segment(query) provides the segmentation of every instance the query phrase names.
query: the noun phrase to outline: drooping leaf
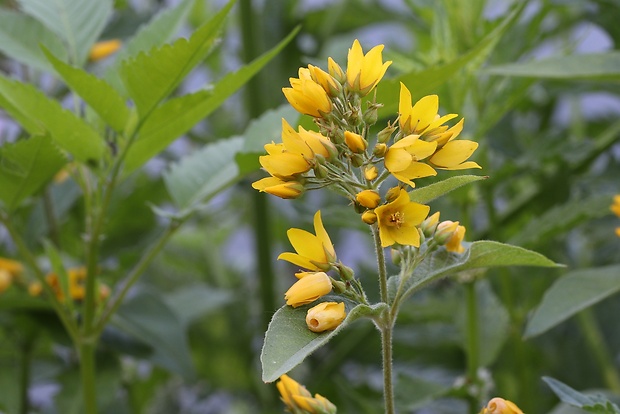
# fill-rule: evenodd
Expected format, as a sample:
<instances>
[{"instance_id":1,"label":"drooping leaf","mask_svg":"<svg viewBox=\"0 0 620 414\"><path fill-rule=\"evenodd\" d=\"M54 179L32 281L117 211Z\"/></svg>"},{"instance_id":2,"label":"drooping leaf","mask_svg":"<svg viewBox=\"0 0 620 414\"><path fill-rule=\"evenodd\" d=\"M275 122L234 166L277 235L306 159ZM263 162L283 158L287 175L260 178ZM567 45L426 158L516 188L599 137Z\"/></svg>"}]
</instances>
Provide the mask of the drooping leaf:
<instances>
[{"instance_id":1,"label":"drooping leaf","mask_svg":"<svg viewBox=\"0 0 620 414\"><path fill-rule=\"evenodd\" d=\"M147 119L155 108L167 97L172 93L190 71L206 57L215 44L217 37L234 2L232 0L209 21L195 31L189 39L182 38L169 45L154 49L123 62L119 70L121 78L130 96L135 102L141 120Z\"/></svg>"},{"instance_id":2,"label":"drooping leaf","mask_svg":"<svg viewBox=\"0 0 620 414\"><path fill-rule=\"evenodd\" d=\"M182 210L194 208L205 202L219 191L232 183L239 175L239 168L233 159L242 147L243 139L238 137L230 139L222 140L206 145L199 150L185 157L177 163L171 166L170 170L164 173L165 184L177 207Z\"/></svg>"},{"instance_id":3,"label":"drooping leaf","mask_svg":"<svg viewBox=\"0 0 620 414\"><path fill-rule=\"evenodd\" d=\"M96 1L88 0L18 0L22 10L35 18L62 38L66 44L72 61L79 66L85 62L90 49L99 37L103 30L113 9L113 0L100 0Z\"/></svg>"},{"instance_id":4,"label":"drooping leaf","mask_svg":"<svg viewBox=\"0 0 620 414\"><path fill-rule=\"evenodd\" d=\"M543 377L543 379L552 390L563 402L572 406L578 407L588 412L600 414L620 414L620 407L610 401L601 395L587 395L577 391L569 386L551 377Z\"/></svg>"},{"instance_id":5,"label":"drooping leaf","mask_svg":"<svg viewBox=\"0 0 620 414\"><path fill-rule=\"evenodd\" d=\"M614 265L597 268L593 268L571 271L557 280L545 293L541 303L527 324L524 335L526 337L531 337L539 335L569 318L584 309L595 304L620 291L620 265Z\"/></svg>"},{"instance_id":6,"label":"drooping leaf","mask_svg":"<svg viewBox=\"0 0 620 414\"><path fill-rule=\"evenodd\" d=\"M16 81L0 76L0 106L4 109L32 135L43 135L48 133L58 146L68 151L78 160L84 162L90 161L96 163L103 154L105 149L104 139L89 125L69 111L65 109L57 102L49 98L31 85Z\"/></svg>"},{"instance_id":7,"label":"drooping leaf","mask_svg":"<svg viewBox=\"0 0 620 414\"><path fill-rule=\"evenodd\" d=\"M347 313L345 320L334 330L321 333L314 333L307 328L305 320L307 311L312 305L307 305L296 308L285 306L279 309L274 315L267 330L261 355L262 371L262 379L266 382L272 382L298 365L308 356L323 345L357 319L364 317L376 317L384 310L386 305L382 303L371 306L356 304L338 297L327 296L320 301L329 301L344 302Z\"/></svg>"},{"instance_id":8,"label":"drooping leaf","mask_svg":"<svg viewBox=\"0 0 620 414\"><path fill-rule=\"evenodd\" d=\"M228 74L215 85L212 91L202 91L170 100L154 110L153 114L141 128L138 139L128 151L126 159L126 173L131 172L162 151L177 138L191 129L194 125L217 109L228 97L232 95L272 59L293 37L299 31L297 28L276 46L236 72Z\"/></svg>"},{"instance_id":9,"label":"drooping leaf","mask_svg":"<svg viewBox=\"0 0 620 414\"><path fill-rule=\"evenodd\" d=\"M40 45L43 45L62 59L66 59L66 51L61 40L56 35L35 19L25 14L4 9L0 9L0 50L9 57L24 64L40 70L50 70L51 68L41 50Z\"/></svg>"},{"instance_id":10,"label":"drooping leaf","mask_svg":"<svg viewBox=\"0 0 620 414\"><path fill-rule=\"evenodd\" d=\"M419 203L426 204L458 188L470 183L488 178L487 176L463 175L459 175L413 190L409 194L411 200Z\"/></svg>"},{"instance_id":11,"label":"drooping leaf","mask_svg":"<svg viewBox=\"0 0 620 414\"><path fill-rule=\"evenodd\" d=\"M45 55L56 71L73 91L78 94L81 98L97 112L102 119L118 132L122 132L127 124L130 112L125 103L125 99L113 88L103 80L79 68L66 64L54 56L49 51L44 50Z\"/></svg>"},{"instance_id":12,"label":"drooping leaf","mask_svg":"<svg viewBox=\"0 0 620 414\"><path fill-rule=\"evenodd\" d=\"M620 52L614 51L603 53L593 53L585 55L576 55L557 57L534 61L493 66L485 70L485 72L495 75L528 77L537 78L562 79L589 80L609 80L616 81L620 80Z\"/></svg>"},{"instance_id":13,"label":"drooping leaf","mask_svg":"<svg viewBox=\"0 0 620 414\"><path fill-rule=\"evenodd\" d=\"M36 136L25 140L21 140L13 144L6 144L0 148L0 198L8 210L14 210L21 201L35 193L66 163L66 159L48 136Z\"/></svg>"}]
</instances>

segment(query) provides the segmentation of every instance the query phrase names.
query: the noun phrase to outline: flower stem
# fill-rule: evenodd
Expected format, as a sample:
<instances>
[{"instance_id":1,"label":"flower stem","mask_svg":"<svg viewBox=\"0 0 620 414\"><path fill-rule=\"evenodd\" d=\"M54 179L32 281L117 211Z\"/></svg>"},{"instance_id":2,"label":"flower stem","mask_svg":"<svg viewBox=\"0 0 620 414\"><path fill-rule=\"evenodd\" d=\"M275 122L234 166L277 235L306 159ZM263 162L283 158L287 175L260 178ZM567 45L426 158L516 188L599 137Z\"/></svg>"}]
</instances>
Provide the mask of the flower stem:
<instances>
[{"instance_id":1,"label":"flower stem","mask_svg":"<svg viewBox=\"0 0 620 414\"><path fill-rule=\"evenodd\" d=\"M393 375L392 368L393 364L392 357L392 344L393 324L389 321L385 321L385 326L383 326L381 330L382 350L383 375L384 379L384 400L385 414L395 414L393 383ZM386 319L389 318L389 312L386 312Z\"/></svg>"},{"instance_id":2,"label":"flower stem","mask_svg":"<svg viewBox=\"0 0 620 414\"><path fill-rule=\"evenodd\" d=\"M96 395L95 366L95 352L96 340L89 338L83 338L79 345L80 366L82 386L82 393L84 400L84 410L85 414L97 414Z\"/></svg>"},{"instance_id":3,"label":"flower stem","mask_svg":"<svg viewBox=\"0 0 620 414\"><path fill-rule=\"evenodd\" d=\"M381 244L380 236L378 227L376 224L371 226L372 233L375 246L377 260L379 281L380 287L380 293L381 301L387 304L388 302L387 277L387 272L384 252L383 248Z\"/></svg>"},{"instance_id":4,"label":"flower stem","mask_svg":"<svg viewBox=\"0 0 620 414\"><path fill-rule=\"evenodd\" d=\"M466 327L467 371L467 379L469 383L476 386L470 388L474 390L469 396L468 400L470 408L469 412L473 414L478 412L480 399L478 384L479 352L479 335L476 282L474 281L464 283L466 300Z\"/></svg>"}]
</instances>

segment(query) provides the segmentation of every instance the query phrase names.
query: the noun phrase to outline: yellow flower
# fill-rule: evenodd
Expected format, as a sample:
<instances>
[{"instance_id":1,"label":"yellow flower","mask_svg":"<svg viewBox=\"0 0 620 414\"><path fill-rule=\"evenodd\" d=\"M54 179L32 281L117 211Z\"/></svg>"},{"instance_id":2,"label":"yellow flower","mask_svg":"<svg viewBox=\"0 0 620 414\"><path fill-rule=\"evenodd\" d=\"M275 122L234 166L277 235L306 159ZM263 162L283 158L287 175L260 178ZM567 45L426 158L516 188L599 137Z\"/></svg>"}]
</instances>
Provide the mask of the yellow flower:
<instances>
[{"instance_id":1,"label":"yellow flower","mask_svg":"<svg viewBox=\"0 0 620 414\"><path fill-rule=\"evenodd\" d=\"M370 92L382 78L392 62L388 61L384 63L382 61L382 55L383 45L374 46L365 56L358 40L356 39L349 51L348 55L346 75L349 88L353 91L359 92L363 96Z\"/></svg>"},{"instance_id":2,"label":"yellow flower","mask_svg":"<svg viewBox=\"0 0 620 414\"><path fill-rule=\"evenodd\" d=\"M393 202L376 208L375 212L377 216L382 247L387 247L397 243L403 245L411 245L417 247L420 245L420 237L417 226L425 219L428 214L430 207L417 203L411 201L409 195L406 190L400 189L399 195Z\"/></svg>"},{"instance_id":3,"label":"yellow flower","mask_svg":"<svg viewBox=\"0 0 620 414\"><path fill-rule=\"evenodd\" d=\"M361 205L366 208L373 209L379 205L381 199L379 194L373 190L363 190L356 195L356 201Z\"/></svg>"},{"instance_id":4,"label":"yellow flower","mask_svg":"<svg viewBox=\"0 0 620 414\"><path fill-rule=\"evenodd\" d=\"M619 237L620 237L620 227L617 227L615 230L615 234Z\"/></svg>"},{"instance_id":5,"label":"yellow flower","mask_svg":"<svg viewBox=\"0 0 620 414\"><path fill-rule=\"evenodd\" d=\"M292 396L303 396L312 397L305 387L295 381L287 375L282 375L276 385L279 392L282 400L286 405L289 409L293 409L297 408Z\"/></svg>"},{"instance_id":6,"label":"yellow flower","mask_svg":"<svg viewBox=\"0 0 620 414\"><path fill-rule=\"evenodd\" d=\"M613 198L613 203L610 208L613 213L617 216L620 217L620 193L619 195L615 195Z\"/></svg>"},{"instance_id":7,"label":"yellow flower","mask_svg":"<svg viewBox=\"0 0 620 414\"><path fill-rule=\"evenodd\" d=\"M438 95L431 95L423 97L412 106L412 99L411 94L407 87L401 82L399 102L399 122L400 128L403 133L408 135L412 134L421 135L433 122L436 118L438 110Z\"/></svg>"},{"instance_id":8,"label":"yellow flower","mask_svg":"<svg viewBox=\"0 0 620 414\"><path fill-rule=\"evenodd\" d=\"M8 289L11 286L12 282L12 278L11 274L7 271L3 269L0 269L0 293L2 293Z\"/></svg>"},{"instance_id":9,"label":"yellow flower","mask_svg":"<svg viewBox=\"0 0 620 414\"><path fill-rule=\"evenodd\" d=\"M465 227L461 225L457 225L457 227L450 238L446 241L445 247L447 251L462 254L465 250L461 243L462 243L466 231Z\"/></svg>"},{"instance_id":10,"label":"yellow flower","mask_svg":"<svg viewBox=\"0 0 620 414\"><path fill-rule=\"evenodd\" d=\"M334 302L323 302L308 310L306 318L306 324L311 331L319 333L328 330L332 330L339 326L346 316L345 307L343 302L338 303Z\"/></svg>"},{"instance_id":11,"label":"yellow flower","mask_svg":"<svg viewBox=\"0 0 620 414\"><path fill-rule=\"evenodd\" d=\"M297 395L293 397L294 400L301 409L305 410L304 413L315 414L335 414L337 411L336 407L328 400L317 393L314 398Z\"/></svg>"},{"instance_id":12,"label":"yellow flower","mask_svg":"<svg viewBox=\"0 0 620 414\"><path fill-rule=\"evenodd\" d=\"M451 141L447 143L432 156L428 161L436 168L450 170L458 170L472 168L481 168L476 162L470 161L466 161L478 147L478 143L467 140L460 140L456 141Z\"/></svg>"},{"instance_id":13,"label":"yellow flower","mask_svg":"<svg viewBox=\"0 0 620 414\"><path fill-rule=\"evenodd\" d=\"M268 172L271 175L280 178L284 180L289 179L296 175L304 173L310 170L311 166L307 159L302 154L286 151L286 147L282 143L276 144L272 142L271 144L266 144L264 147L268 154L269 155L260 156L259 161L264 170Z\"/></svg>"},{"instance_id":14,"label":"yellow flower","mask_svg":"<svg viewBox=\"0 0 620 414\"><path fill-rule=\"evenodd\" d=\"M332 111L332 105L328 95L324 88L312 79L308 68L299 68L299 78L289 78L291 87L282 89L285 96L288 101L298 112L315 117L320 117Z\"/></svg>"},{"instance_id":15,"label":"yellow flower","mask_svg":"<svg viewBox=\"0 0 620 414\"><path fill-rule=\"evenodd\" d=\"M328 137L326 137L318 132L306 130L300 126L297 133L294 128L282 117L282 139L285 151L301 155L308 160L314 159L317 153L328 159L333 157L338 154L338 150Z\"/></svg>"},{"instance_id":16,"label":"yellow flower","mask_svg":"<svg viewBox=\"0 0 620 414\"><path fill-rule=\"evenodd\" d=\"M85 296L85 288L84 283L87 273L86 267L67 269L69 293L70 298L74 300L83 300ZM56 273L49 273L46 277L46 282L52 289L58 300L63 301L64 297L63 290L59 278Z\"/></svg>"},{"instance_id":17,"label":"yellow flower","mask_svg":"<svg viewBox=\"0 0 620 414\"><path fill-rule=\"evenodd\" d=\"M40 295L42 291L43 288L41 283L39 282L33 282L28 285L28 292L30 296L36 297Z\"/></svg>"},{"instance_id":18,"label":"yellow flower","mask_svg":"<svg viewBox=\"0 0 620 414\"><path fill-rule=\"evenodd\" d=\"M93 45L89 53L89 60L93 61L97 61L103 59L116 52L122 45L121 40L117 39L114 39L106 41L100 41Z\"/></svg>"},{"instance_id":19,"label":"yellow flower","mask_svg":"<svg viewBox=\"0 0 620 414\"><path fill-rule=\"evenodd\" d=\"M392 175L400 181L414 187L415 183L411 180L418 178L433 176L437 174L435 170L430 166L419 161L431 156L435 151L437 143L420 140L418 135L410 135L393 144L387 151L385 155L385 166Z\"/></svg>"},{"instance_id":20,"label":"yellow flower","mask_svg":"<svg viewBox=\"0 0 620 414\"><path fill-rule=\"evenodd\" d=\"M330 278L325 272L315 272L306 275L293 284L285 294L286 304L295 307L295 308L312 302L332 291L332 283Z\"/></svg>"},{"instance_id":21,"label":"yellow flower","mask_svg":"<svg viewBox=\"0 0 620 414\"><path fill-rule=\"evenodd\" d=\"M361 218L363 222L369 225L375 224L377 220L377 216L374 210L368 210L363 213L362 212Z\"/></svg>"},{"instance_id":22,"label":"yellow flower","mask_svg":"<svg viewBox=\"0 0 620 414\"><path fill-rule=\"evenodd\" d=\"M342 85L332 76L328 73L317 67L312 65L308 65L308 69L311 77L315 82L322 86L329 96L338 96L342 89Z\"/></svg>"},{"instance_id":23,"label":"yellow flower","mask_svg":"<svg viewBox=\"0 0 620 414\"><path fill-rule=\"evenodd\" d=\"M498 397L497 397L490 400L485 408L483 408L480 414L523 414L523 411L512 402Z\"/></svg>"},{"instance_id":24,"label":"yellow flower","mask_svg":"<svg viewBox=\"0 0 620 414\"><path fill-rule=\"evenodd\" d=\"M252 186L254 189L274 195L284 199L293 199L299 197L305 191L305 187L300 183L296 181L285 181L275 177L267 177L253 183Z\"/></svg>"},{"instance_id":25,"label":"yellow flower","mask_svg":"<svg viewBox=\"0 0 620 414\"><path fill-rule=\"evenodd\" d=\"M0 269L5 271L12 277L16 277L20 275L23 271L23 266L20 262L13 260L0 257Z\"/></svg>"},{"instance_id":26,"label":"yellow flower","mask_svg":"<svg viewBox=\"0 0 620 414\"><path fill-rule=\"evenodd\" d=\"M372 181L377 178L378 174L378 172L377 168L373 165L370 165L365 168L364 172L364 176L368 181Z\"/></svg>"},{"instance_id":27,"label":"yellow flower","mask_svg":"<svg viewBox=\"0 0 620 414\"><path fill-rule=\"evenodd\" d=\"M368 144L366 140L360 135L349 131L345 131L344 134L345 143L352 152L357 153L363 153L366 149Z\"/></svg>"},{"instance_id":28,"label":"yellow flower","mask_svg":"<svg viewBox=\"0 0 620 414\"><path fill-rule=\"evenodd\" d=\"M290 412L298 414L336 414L336 407L329 401L317 393L313 398L306 388L292 379L287 375L282 375L276 385L282 400Z\"/></svg>"},{"instance_id":29,"label":"yellow flower","mask_svg":"<svg viewBox=\"0 0 620 414\"><path fill-rule=\"evenodd\" d=\"M302 229L292 228L287 231L287 235L293 247L297 253L286 252L279 255L277 259L286 260L302 268L315 271L325 270L329 269L331 263L335 262L336 258L336 254L331 241L322 223L320 211L317 211L314 217L314 227L316 236Z\"/></svg>"}]
</instances>

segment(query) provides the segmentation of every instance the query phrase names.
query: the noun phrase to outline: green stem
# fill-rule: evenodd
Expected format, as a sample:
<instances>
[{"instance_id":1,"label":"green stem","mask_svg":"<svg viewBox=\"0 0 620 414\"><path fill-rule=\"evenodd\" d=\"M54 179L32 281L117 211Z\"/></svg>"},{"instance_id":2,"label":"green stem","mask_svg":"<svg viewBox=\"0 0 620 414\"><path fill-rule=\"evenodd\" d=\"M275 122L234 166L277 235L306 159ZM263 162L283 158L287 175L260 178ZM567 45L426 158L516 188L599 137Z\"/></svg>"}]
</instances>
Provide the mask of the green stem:
<instances>
[{"instance_id":1,"label":"green stem","mask_svg":"<svg viewBox=\"0 0 620 414\"><path fill-rule=\"evenodd\" d=\"M20 414L28 414L30 410L29 398L28 394L30 383L31 364L32 362L33 338L27 338L25 342L22 345L21 350L20 373Z\"/></svg>"},{"instance_id":2,"label":"green stem","mask_svg":"<svg viewBox=\"0 0 620 414\"><path fill-rule=\"evenodd\" d=\"M60 238L58 226L54 210L53 202L51 194L49 187L46 187L43 193L43 202L45 215L48 225L49 231L49 235L51 240L58 249L60 246Z\"/></svg>"},{"instance_id":3,"label":"green stem","mask_svg":"<svg viewBox=\"0 0 620 414\"><path fill-rule=\"evenodd\" d=\"M467 326L466 335L467 359L467 376L469 384L477 384L478 380L479 356L479 333L476 285L474 281L464 283L465 290L466 308L466 322ZM479 396L476 391L476 395L472 395L469 400L471 413L476 413L479 409ZM472 388L477 391L477 386Z\"/></svg>"},{"instance_id":4,"label":"green stem","mask_svg":"<svg viewBox=\"0 0 620 414\"><path fill-rule=\"evenodd\" d=\"M378 271L380 290L380 297L382 302L387 304L388 302L387 276L387 272L384 251L381 244L380 235L378 226L375 224L371 226L371 227L376 254L377 260Z\"/></svg>"},{"instance_id":5,"label":"green stem","mask_svg":"<svg viewBox=\"0 0 620 414\"><path fill-rule=\"evenodd\" d=\"M615 364L609 350L606 345L598 323L591 309L586 309L577 314L579 325L585 337L586 341L603 375L606 386L616 394L620 394L620 376L615 368Z\"/></svg>"},{"instance_id":6,"label":"green stem","mask_svg":"<svg viewBox=\"0 0 620 414\"><path fill-rule=\"evenodd\" d=\"M386 324L381 329L382 353L383 372L384 382L384 400L385 414L394 414L395 410L393 384L393 376L392 345L393 322L389 320L383 322Z\"/></svg>"},{"instance_id":7,"label":"green stem","mask_svg":"<svg viewBox=\"0 0 620 414\"><path fill-rule=\"evenodd\" d=\"M80 342L79 347L80 367L82 386L82 393L84 400L84 409L85 414L97 414L96 393L95 368L95 352L96 340L93 338L86 338Z\"/></svg>"}]
</instances>

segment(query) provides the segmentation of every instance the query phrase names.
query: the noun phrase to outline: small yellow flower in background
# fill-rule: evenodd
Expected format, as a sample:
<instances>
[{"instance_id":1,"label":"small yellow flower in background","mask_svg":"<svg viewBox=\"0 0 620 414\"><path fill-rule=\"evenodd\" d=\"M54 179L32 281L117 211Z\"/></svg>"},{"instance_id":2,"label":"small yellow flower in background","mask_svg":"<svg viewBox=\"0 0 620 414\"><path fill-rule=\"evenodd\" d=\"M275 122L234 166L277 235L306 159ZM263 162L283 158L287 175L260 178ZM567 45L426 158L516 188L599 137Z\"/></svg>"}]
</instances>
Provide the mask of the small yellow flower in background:
<instances>
[{"instance_id":1,"label":"small yellow flower in background","mask_svg":"<svg viewBox=\"0 0 620 414\"><path fill-rule=\"evenodd\" d=\"M369 93L383 77L389 66L391 65L392 61L383 62L382 55L383 45L374 46L365 56L357 38L350 49L348 54L346 75L349 88L353 91L359 92L363 96Z\"/></svg>"},{"instance_id":2,"label":"small yellow flower in background","mask_svg":"<svg viewBox=\"0 0 620 414\"><path fill-rule=\"evenodd\" d=\"M87 273L86 267L80 267L78 268L72 268L67 270L69 293L70 298L74 300L83 300L85 296L85 288L84 283ZM58 300L62 301L64 300L64 296L59 278L56 273L49 273L46 277L46 281L52 289Z\"/></svg>"},{"instance_id":3,"label":"small yellow flower in background","mask_svg":"<svg viewBox=\"0 0 620 414\"><path fill-rule=\"evenodd\" d=\"M417 228L428 215L430 207L411 201L409 195L406 190L400 189L399 195L394 201L376 208L375 212L377 216L381 242L382 247L387 247L397 243L403 245L409 245L419 247L420 243L420 235Z\"/></svg>"},{"instance_id":4,"label":"small yellow flower in background","mask_svg":"<svg viewBox=\"0 0 620 414\"><path fill-rule=\"evenodd\" d=\"M518 406L512 402L498 397L492 399L488 402L487 406L481 410L480 414L524 414L522 410Z\"/></svg>"},{"instance_id":5,"label":"small yellow flower in background","mask_svg":"<svg viewBox=\"0 0 620 414\"><path fill-rule=\"evenodd\" d=\"M318 394L313 397L306 388L292 379L287 375L282 375L276 385L282 400L290 412L294 413L309 414L324 414L322 413L333 414L337 413L336 408L330 401Z\"/></svg>"},{"instance_id":6,"label":"small yellow flower in background","mask_svg":"<svg viewBox=\"0 0 620 414\"><path fill-rule=\"evenodd\" d=\"M267 177L253 183L252 186L254 189L274 195L284 199L293 199L302 195L306 188L300 183L296 181L285 181L275 177Z\"/></svg>"},{"instance_id":7,"label":"small yellow flower in background","mask_svg":"<svg viewBox=\"0 0 620 414\"><path fill-rule=\"evenodd\" d=\"M316 272L305 275L289 288L285 295L286 304L290 306L297 307L310 303L327 294L332 291L332 283L330 278L325 272Z\"/></svg>"},{"instance_id":8,"label":"small yellow flower in background","mask_svg":"<svg viewBox=\"0 0 620 414\"><path fill-rule=\"evenodd\" d=\"M332 105L328 95L323 87L312 79L309 69L305 68L299 68L299 78L288 78L292 87L283 88L282 90L287 100L298 112L318 118L322 117L332 111Z\"/></svg>"},{"instance_id":9,"label":"small yellow flower in background","mask_svg":"<svg viewBox=\"0 0 620 414\"><path fill-rule=\"evenodd\" d=\"M0 293L4 292L10 287L13 282L14 278L18 277L23 271L23 266L20 262L13 260L0 257Z\"/></svg>"},{"instance_id":10,"label":"small yellow flower in background","mask_svg":"<svg viewBox=\"0 0 620 414\"><path fill-rule=\"evenodd\" d=\"M619 195L615 195L613 198L613 203L610 207L610 209L616 216L620 217L620 193Z\"/></svg>"},{"instance_id":11,"label":"small yellow flower in background","mask_svg":"<svg viewBox=\"0 0 620 414\"><path fill-rule=\"evenodd\" d=\"M346 316L345 306L343 302L338 303L336 302L323 302L308 310L306 318L306 324L311 331L319 333L328 330L332 330L339 326Z\"/></svg>"},{"instance_id":12,"label":"small yellow flower in background","mask_svg":"<svg viewBox=\"0 0 620 414\"><path fill-rule=\"evenodd\" d=\"M2 269L0 269L0 293L2 293L8 289L11 286L12 282L12 278L11 274L7 271Z\"/></svg>"},{"instance_id":13,"label":"small yellow flower in background","mask_svg":"<svg viewBox=\"0 0 620 414\"><path fill-rule=\"evenodd\" d=\"M42 292L43 288L41 283L39 282L33 282L28 285L28 291L29 295L35 297L39 296Z\"/></svg>"},{"instance_id":14,"label":"small yellow flower in background","mask_svg":"<svg viewBox=\"0 0 620 414\"><path fill-rule=\"evenodd\" d=\"M109 56L114 53L120 49L122 45L122 41L118 39L112 39L110 40L97 42L97 43L93 45L89 53L89 60L94 61L101 60Z\"/></svg>"},{"instance_id":15,"label":"small yellow flower in background","mask_svg":"<svg viewBox=\"0 0 620 414\"><path fill-rule=\"evenodd\" d=\"M381 200L380 195L376 191L372 190L363 190L356 195L356 201L362 206L367 208L372 209L376 208L379 204Z\"/></svg>"},{"instance_id":16,"label":"small yellow flower in background","mask_svg":"<svg viewBox=\"0 0 620 414\"><path fill-rule=\"evenodd\" d=\"M420 139L418 135L409 135L390 146L385 155L385 165L388 171L396 178L400 181L410 185L411 187L415 187L413 179L437 175L437 173L432 167L419 161L431 156L435 151L437 144L433 142L427 142Z\"/></svg>"},{"instance_id":17,"label":"small yellow flower in background","mask_svg":"<svg viewBox=\"0 0 620 414\"><path fill-rule=\"evenodd\" d=\"M326 270L330 268L330 264L336 261L336 253L332 243L322 223L320 211L316 212L314 218L314 223L315 235L302 229L292 228L287 231L287 235L291 244L297 253L286 252L279 255L278 259L287 261L305 269L317 271Z\"/></svg>"},{"instance_id":18,"label":"small yellow flower in background","mask_svg":"<svg viewBox=\"0 0 620 414\"><path fill-rule=\"evenodd\" d=\"M366 149L368 144L366 140L360 135L349 131L345 131L344 134L345 143L352 152L357 153L363 153Z\"/></svg>"}]
</instances>

